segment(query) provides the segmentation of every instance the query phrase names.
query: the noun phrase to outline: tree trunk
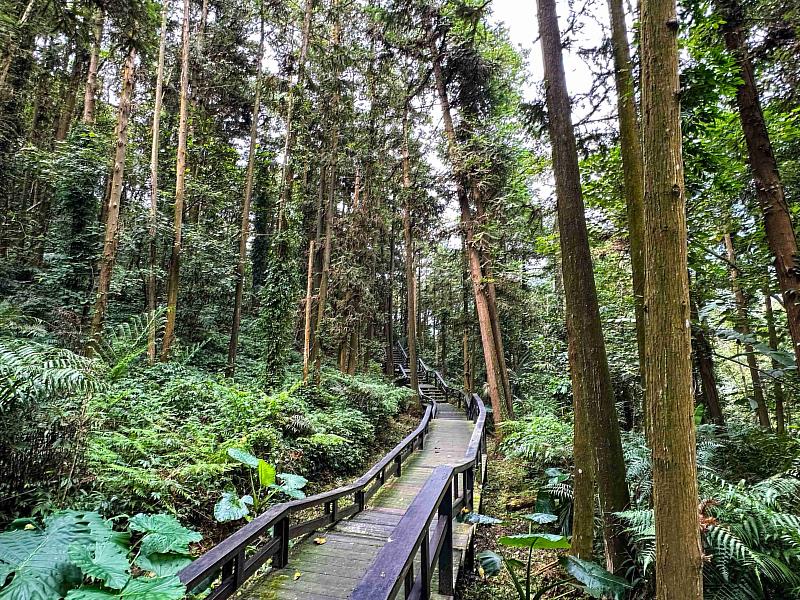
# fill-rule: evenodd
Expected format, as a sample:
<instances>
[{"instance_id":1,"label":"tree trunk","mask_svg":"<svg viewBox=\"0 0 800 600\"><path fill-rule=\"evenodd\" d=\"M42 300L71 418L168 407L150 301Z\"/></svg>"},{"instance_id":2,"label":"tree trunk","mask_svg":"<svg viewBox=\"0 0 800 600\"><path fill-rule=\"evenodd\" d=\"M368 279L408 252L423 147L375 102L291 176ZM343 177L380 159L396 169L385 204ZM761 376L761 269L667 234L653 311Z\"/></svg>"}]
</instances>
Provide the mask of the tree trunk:
<instances>
[{"instance_id":1,"label":"tree trunk","mask_svg":"<svg viewBox=\"0 0 800 600\"><path fill-rule=\"evenodd\" d=\"M249 238L251 201L253 191L259 117L261 106L261 90L262 68L265 44L265 31L263 13L261 17L260 40L258 55L258 66L255 85L256 89L252 110L248 159L241 219L241 225L239 245L239 255L236 267L236 278L233 315L231 333L229 342L227 372L228 376L233 376L238 348L238 341L241 319L244 283L247 260L247 243Z\"/></svg>"},{"instance_id":2,"label":"tree trunk","mask_svg":"<svg viewBox=\"0 0 800 600\"><path fill-rule=\"evenodd\" d=\"M450 160L452 164L455 185L461 212L461 223L477 312L485 362L488 387L496 431L499 435L499 426L502 421L502 409L503 403L501 397L502 381L499 374L491 320L489 312L478 250L474 238L474 221L471 213L464 176L458 152L458 143L452 118L451 109L441 65L441 57L438 50L436 37L432 23L432 15L428 12L425 16L426 30L437 92L441 107Z\"/></svg>"},{"instance_id":3,"label":"tree trunk","mask_svg":"<svg viewBox=\"0 0 800 600\"><path fill-rule=\"evenodd\" d=\"M394 314L393 295L394 281L395 259L395 240L394 217L392 213L391 220L391 230L388 247L389 253L387 287L385 301L386 305L385 309L386 313L385 332L386 356L384 372L387 377L392 377L394 373Z\"/></svg>"},{"instance_id":4,"label":"tree trunk","mask_svg":"<svg viewBox=\"0 0 800 600\"><path fill-rule=\"evenodd\" d=\"M318 294L318 302L314 336L312 343L312 361L315 371L314 376L315 382L319 382L321 363L321 334L327 300L329 273L331 258L334 212L336 208L334 198L334 182L336 169L333 163L328 170L330 174L329 193L325 218L325 241Z\"/></svg>"},{"instance_id":5,"label":"tree trunk","mask_svg":"<svg viewBox=\"0 0 800 600\"><path fill-rule=\"evenodd\" d=\"M778 350L778 340L773 311L769 280L766 281L764 291L765 309L765 313L768 330L769 344L773 350ZM775 379L773 386L773 395L775 400L776 420L776 433L780 435L785 434L785 396L780 379ZM776 361L772 359L772 366L774 370L780 369L781 365Z\"/></svg>"},{"instance_id":6,"label":"tree trunk","mask_svg":"<svg viewBox=\"0 0 800 600\"><path fill-rule=\"evenodd\" d=\"M677 34L679 27L675 0L642 0L641 27L643 146L645 185L645 312L646 334L645 377L646 385L645 400L653 473L653 496L656 536L656 600L703 600L702 552L699 531L695 433L693 415L690 321L684 184L681 145Z\"/></svg>"},{"instance_id":7,"label":"tree trunk","mask_svg":"<svg viewBox=\"0 0 800 600\"><path fill-rule=\"evenodd\" d=\"M103 252L100 261L98 283L91 329L92 338L96 341L102 330L108 304L108 297L116 255L118 242L120 206L122 194L129 123L135 77L135 65L136 51L131 47L124 63L122 85L119 100L117 123L115 133L116 142L110 194L106 214Z\"/></svg>"},{"instance_id":8,"label":"tree trunk","mask_svg":"<svg viewBox=\"0 0 800 600\"><path fill-rule=\"evenodd\" d=\"M553 168L556 185L558 219L568 338L572 352L570 368L577 419L582 406L586 412L591 440L595 450L595 470L600 498L605 541L606 561L610 571L619 571L625 559L625 540L614 514L630 507L618 420L602 331L583 203L576 145L571 119L570 101L566 84L555 0L539 0L539 29L541 37L550 134L553 156Z\"/></svg>"},{"instance_id":9,"label":"tree trunk","mask_svg":"<svg viewBox=\"0 0 800 600\"><path fill-rule=\"evenodd\" d=\"M747 302L739 281L739 273L736 261L736 255L731 234L726 232L724 239L730 271L731 286L734 293L737 315L736 330L744 336L750 336L751 332L747 310ZM764 429L771 430L769 415L764 396L763 388L755 352L752 344L744 341L743 345L747 363L753 387L753 399L750 406L756 411L760 426Z\"/></svg>"},{"instance_id":10,"label":"tree trunk","mask_svg":"<svg viewBox=\"0 0 800 600\"><path fill-rule=\"evenodd\" d=\"M164 70L169 4L168 0L165 1L162 7L160 36L153 116L150 168L151 181L148 238L148 259L147 298L148 310L151 321L148 333L148 347L147 352L149 364L154 364L156 356L156 325L154 321L157 299L157 282L155 272L156 262L158 199L158 168L160 137L160 122L163 98Z\"/></svg>"},{"instance_id":11,"label":"tree trunk","mask_svg":"<svg viewBox=\"0 0 800 600\"><path fill-rule=\"evenodd\" d=\"M586 404L583 399L585 392L573 390L574 427L573 432L573 502L571 554L586 560L592 560L593 552L595 493L595 459L593 451ZM568 345L568 354L572 365L577 359L576 340L570 339Z\"/></svg>"},{"instance_id":12,"label":"tree trunk","mask_svg":"<svg viewBox=\"0 0 800 600\"><path fill-rule=\"evenodd\" d=\"M176 315L180 276L180 259L182 248L182 226L185 198L186 155L187 147L189 60L190 37L189 33L190 17L190 0L184 0L183 7L182 42L179 119L178 142L176 165L176 187L174 213L174 236L170 261L167 291L167 303L166 324L162 343L161 360L166 362L175 335Z\"/></svg>"},{"instance_id":13,"label":"tree trunk","mask_svg":"<svg viewBox=\"0 0 800 600\"><path fill-rule=\"evenodd\" d=\"M92 124L95 120L95 112L97 88L97 80L99 65L99 57L102 43L105 15L103 9L98 9L95 15L93 44L91 49L86 83L84 93L84 102L82 119L85 124Z\"/></svg>"},{"instance_id":14,"label":"tree trunk","mask_svg":"<svg viewBox=\"0 0 800 600\"><path fill-rule=\"evenodd\" d=\"M640 132L636 109L633 74L624 9L622 0L608 0L612 34L611 39L613 51L622 162L628 226L635 312L637 344L640 373L640 379L643 372L644 346L644 308L643 304L644 288L644 184ZM646 386L642 378L642 388Z\"/></svg>"},{"instance_id":15,"label":"tree trunk","mask_svg":"<svg viewBox=\"0 0 800 600\"><path fill-rule=\"evenodd\" d=\"M743 12L738 0L718 0L717 4L726 21L722 28L727 48L738 64L742 81L737 90L737 101L742 128L748 151L749 160L755 183L758 200L762 210L767 241L774 260L779 285L784 301L792 344L797 363L800 364L800 268L797 243L777 164L761 107L753 66L748 55L746 36L742 23Z\"/></svg>"},{"instance_id":16,"label":"tree trunk","mask_svg":"<svg viewBox=\"0 0 800 600\"><path fill-rule=\"evenodd\" d=\"M482 247L480 251L482 270L485 274L486 282L487 302L492 326L492 330L498 369L501 380L506 411L509 419L514 419L513 398L505 357L505 353L496 298L496 291L492 269L491 255L488 248ZM476 215L479 220L485 220L486 216L479 190L474 182L472 188L476 206Z\"/></svg>"},{"instance_id":17,"label":"tree trunk","mask_svg":"<svg viewBox=\"0 0 800 600\"><path fill-rule=\"evenodd\" d=\"M62 110L58 119L54 136L55 141L62 141L66 139L74 113L81 80L85 64L85 55L76 42L75 53L72 70L67 88L64 94Z\"/></svg>"},{"instance_id":18,"label":"tree trunk","mask_svg":"<svg viewBox=\"0 0 800 600\"><path fill-rule=\"evenodd\" d=\"M415 254L411 220L411 184L409 146L409 109L408 102L406 102L403 123L402 174L402 183L404 199L403 208L403 225L405 249L405 272L408 288L408 301L407 305L408 317L407 343L408 349L410 380L411 388L418 400L420 396L417 363L417 346L416 342L417 330L416 282L415 277L414 255Z\"/></svg>"},{"instance_id":19,"label":"tree trunk","mask_svg":"<svg viewBox=\"0 0 800 600\"><path fill-rule=\"evenodd\" d=\"M311 239L309 243L307 275L307 284L304 311L304 340L303 363L303 382L307 381L310 367L312 320L313 289L315 244L315 240Z\"/></svg>"},{"instance_id":20,"label":"tree trunk","mask_svg":"<svg viewBox=\"0 0 800 600\"><path fill-rule=\"evenodd\" d=\"M699 312L695 301L691 298L692 336L692 347L699 379L699 386L702 398L709 413L710 421L716 425L724 427L725 423L724 416L721 407L713 362L713 354L711 345L706 336L699 318Z\"/></svg>"}]
</instances>

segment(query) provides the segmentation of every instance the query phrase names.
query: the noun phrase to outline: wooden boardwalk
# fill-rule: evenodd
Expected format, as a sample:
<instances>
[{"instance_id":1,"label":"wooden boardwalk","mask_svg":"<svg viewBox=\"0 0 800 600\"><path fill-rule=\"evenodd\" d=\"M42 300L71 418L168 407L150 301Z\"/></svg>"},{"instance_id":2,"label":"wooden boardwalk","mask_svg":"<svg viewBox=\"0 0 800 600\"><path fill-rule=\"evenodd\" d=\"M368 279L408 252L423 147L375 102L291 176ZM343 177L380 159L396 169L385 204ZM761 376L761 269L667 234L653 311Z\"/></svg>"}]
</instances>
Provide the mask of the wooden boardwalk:
<instances>
[{"instance_id":1,"label":"wooden boardwalk","mask_svg":"<svg viewBox=\"0 0 800 600\"><path fill-rule=\"evenodd\" d=\"M431 421L424 448L418 450L403 464L402 475L386 483L370 501L365 510L313 536L324 543L305 542L296 544L291 551L287 567L252 578L241 593L241 598L252 600L319 600L346 599L366 573L381 549L392 542L392 535L401 519L436 466L454 464L463 460L474 428L473 422L459 409L445 402L433 385L421 384L421 391L434 397L438 404L437 418ZM454 520L453 541L456 578L463 554L470 544L473 527ZM449 597L433 594L432 598L444 599Z\"/></svg>"}]
</instances>

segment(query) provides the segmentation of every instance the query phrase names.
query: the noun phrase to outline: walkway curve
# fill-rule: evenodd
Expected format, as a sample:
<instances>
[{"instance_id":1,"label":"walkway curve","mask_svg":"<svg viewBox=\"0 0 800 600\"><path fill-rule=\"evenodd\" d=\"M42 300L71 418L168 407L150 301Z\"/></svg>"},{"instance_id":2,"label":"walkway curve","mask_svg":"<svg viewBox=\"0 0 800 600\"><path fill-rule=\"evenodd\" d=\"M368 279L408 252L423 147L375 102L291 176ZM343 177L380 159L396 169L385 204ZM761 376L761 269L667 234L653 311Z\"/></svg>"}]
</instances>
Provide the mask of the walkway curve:
<instances>
[{"instance_id":1,"label":"walkway curve","mask_svg":"<svg viewBox=\"0 0 800 600\"><path fill-rule=\"evenodd\" d=\"M206 598L216 600L234 595L251 600L321 600L386 597L450 598L462 561L471 568L473 527L453 517L480 504L480 485L485 477L485 409L479 397L449 388L440 375L419 360L420 390L426 409L418 427L354 484L307 498L274 506L179 572L179 576L190 591L213 588ZM380 591L390 573L375 571L388 557L389 561L401 565L397 575L405 585L392 583L387 594ZM400 347L394 353L396 372L407 381L407 353ZM429 491L432 486L449 490L447 503ZM417 531L420 544L406 538L409 531ZM431 587L443 593L431 595ZM439 570L448 575L440 581ZM439 484L431 484L434 473Z\"/></svg>"}]
</instances>

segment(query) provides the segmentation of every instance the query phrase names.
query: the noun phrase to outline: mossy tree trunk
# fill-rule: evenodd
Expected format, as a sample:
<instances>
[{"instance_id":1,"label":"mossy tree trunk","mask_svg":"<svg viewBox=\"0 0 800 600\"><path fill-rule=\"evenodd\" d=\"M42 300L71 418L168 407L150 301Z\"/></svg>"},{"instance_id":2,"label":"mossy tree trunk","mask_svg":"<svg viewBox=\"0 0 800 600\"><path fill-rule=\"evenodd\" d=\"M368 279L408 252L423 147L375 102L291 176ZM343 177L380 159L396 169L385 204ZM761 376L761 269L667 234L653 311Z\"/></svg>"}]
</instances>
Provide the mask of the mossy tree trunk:
<instances>
[{"instance_id":1,"label":"mossy tree trunk","mask_svg":"<svg viewBox=\"0 0 800 600\"><path fill-rule=\"evenodd\" d=\"M702 571L702 551L699 532L698 497L692 380L686 218L681 140L677 35L679 29L675 0L641 0L642 117L645 188L645 380L647 384L645 399L653 474L653 498L656 534L656 600L701 600L703 596Z\"/></svg>"},{"instance_id":2,"label":"mossy tree trunk","mask_svg":"<svg viewBox=\"0 0 800 600\"><path fill-rule=\"evenodd\" d=\"M607 567L613 572L621 569L626 556L624 536L614 514L627 509L630 503L617 414L602 329L580 181L577 150L571 119L570 103L564 70L561 39L554 0L538 0L538 15L543 57L549 129L556 187L558 220L567 331L570 348L570 372L572 380L576 419L581 419L581 411L586 411L587 427L594 450L596 475L602 514ZM584 498L576 506L590 506ZM588 469L576 462L576 469ZM590 491L589 485L584 485L584 494ZM592 513L579 518L592 519ZM585 441L577 440L579 449ZM577 425L576 435L583 429Z\"/></svg>"}]
</instances>

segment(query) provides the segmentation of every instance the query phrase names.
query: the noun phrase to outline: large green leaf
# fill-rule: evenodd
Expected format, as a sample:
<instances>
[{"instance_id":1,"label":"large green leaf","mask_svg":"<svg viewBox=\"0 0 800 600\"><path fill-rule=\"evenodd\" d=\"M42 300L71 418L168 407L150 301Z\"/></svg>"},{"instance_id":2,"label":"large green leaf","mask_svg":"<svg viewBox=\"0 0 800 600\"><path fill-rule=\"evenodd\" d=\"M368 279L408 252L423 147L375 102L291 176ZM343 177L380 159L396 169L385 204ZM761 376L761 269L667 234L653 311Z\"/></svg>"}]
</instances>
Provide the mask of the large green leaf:
<instances>
[{"instance_id":1,"label":"large green leaf","mask_svg":"<svg viewBox=\"0 0 800 600\"><path fill-rule=\"evenodd\" d=\"M561 535L541 533L532 533L528 534L519 534L508 536L503 536L498 540L500 544L511 547L541 549L566 549L570 548L570 544L566 537Z\"/></svg>"},{"instance_id":2,"label":"large green leaf","mask_svg":"<svg viewBox=\"0 0 800 600\"><path fill-rule=\"evenodd\" d=\"M478 513L470 513L464 516L463 521L467 523L477 524L484 525L492 525L501 524L503 521L499 519Z\"/></svg>"},{"instance_id":3,"label":"large green leaf","mask_svg":"<svg viewBox=\"0 0 800 600\"><path fill-rule=\"evenodd\" d=\"M68 549L75 544L90 545L92 541L89 514L99 517L96 513L87 513L72 511L63 511L52 515L45 520L43 529L21 529L0 533L0 563L4 580L13 574L12 582L0 590L0 600L56 600L63 597L69 587L79 584L81 580L81 571L70 562Z\"/></svg>"},{"instance_id":4,"label":"large green leaf","mask_svg":"<svg viewBox=\"0 0 800 600\"><path fill-rule=\"evenodd\" d=\"M175 575L181 570L192 562L191 558L183 555L155 553L150 555L139 555L135 562L137 566L145 571L154 573L157 576L166 576Z\"/></svg>"},{"instance_id":5,"label":"large green leaf","mask_svg":"<svg viewBox=\"0 0 800 600\"><path fill-rule=\"evenodd\" d=\"M553 514L547 513L535 513L531 514L527 514L522 517L537 524L547 524L555 522L558 520L558 516Z\"/></svg>"},{"instance_id":6,"label":"large green leaf","mask_svg":"<svg viewBox=\"0 0 800 600\"><path fill-rule=\"evenodd\" d=\"M183 526L173 516L164 514L146 515L140 513L129 519L129 526L131 530L145 533L141 543L141 553L147 555L158 553L169 553L190 554L188 544L202 540L202 535Z\"/></svg>"},{"instance_id":7,"label":"large green leaf","mask_svg":"<svg viewBox=\"0 0 800 600\"><path fill-rule=\"evenodd\" d=\"M601 598L605 596L611 596L616 600L624 598L626 592L631 586L626 580L614 575L599 565L567 554L559 559L565 570L582 584L584 591L594 598Z\"/></svg>"},{"instance_id":8,"label":"large green leaf","mask_svg":"<svg viewBox=\"0 0 800 600\"><path fill-rule=\"evenodd\" d=\"M96 542L93 549L83 545L72 545L69 550L69 557L73 563L80 568L84 575L103 581L107 587L114 589L123 589L130 578L129 574L130 566L127 559L127 553L111 541L103 542Z\"/></svg>"},{"instance_id":9,"label":"large green leaf","mask_svg":"<svg viewBox=\"0 0 800 600\"><path fill-rule=\"evenodd\" d=\"M214 511L214 517L219 522L226 522L236 520L243 518L250 513L248 506L253 504L253 498L247 495L240 498L235 492L224 492L221 499L215 504Z\"/></svg>"},{"instance_id":10,"label":"large green leaf","mask_svg":"<svg viewBox=\"0 0 800 600\"><path fill-rule=\"evenodd\" d=\"M131 580L122 592L121 600L181 600L184 596L186 592L185 587L176 576L150 578L140 577Z\"/></svg>"},{"instance_id":11,"label":"large green leaf","mask_svg":"<svg viewBox=\"0 0 800 600\"><path fill-rule=\"evenodd\" d=\"M259 458L258 465L258 473L260 485L264 487L268 487L276 483L276 470L275 466Z\"/></svg>"},{"instance_id":12,"label":"large green leaf","mask_svg":"<svg viewBox=\"0 0 800 600\"><path fill-rule=\"evenodd\" d=\"M502 568L503 560L501 556L492 551L486 550L476 555L479 565L487 576L493 576L499 574Z\"/></svg>"},{"instance_id":13,"label":"large green leaf","mask_svg":"<svg viewBox=\"0 0 800 600\"><path fill-rule=\"evenodd\" d=\"M236 448L230 448L227 452L229 456L235 460L248 466L252 468L258 468L259 464L259 459L253 455L243 450Z\"/></svg>"},{"instance_id":14,"label":"large green leaf","mask_svg":"<svg viewBox=\"0 0 800 600\"><path fill-rule=\"evenodd\" d=\"M72 590L66 595L66 600L181 600L186 592L185 588L178 578L174 576L167 577L140 577L130 580L123 590L114 592L91 586L84 586L78 589Z\"/></svg>"},{"instance_id":15,"label":"large green leaf","mask_svg":"<svg viewBox=\"0 0 800 600\"><path fill-rule=\"evenodd\" d=\"M282 483L281 487L288 489L300 490L304 488L308 482L307 479L299 475L287 473L280 473L278 476Z\"/></svg>"}]
</instances>

